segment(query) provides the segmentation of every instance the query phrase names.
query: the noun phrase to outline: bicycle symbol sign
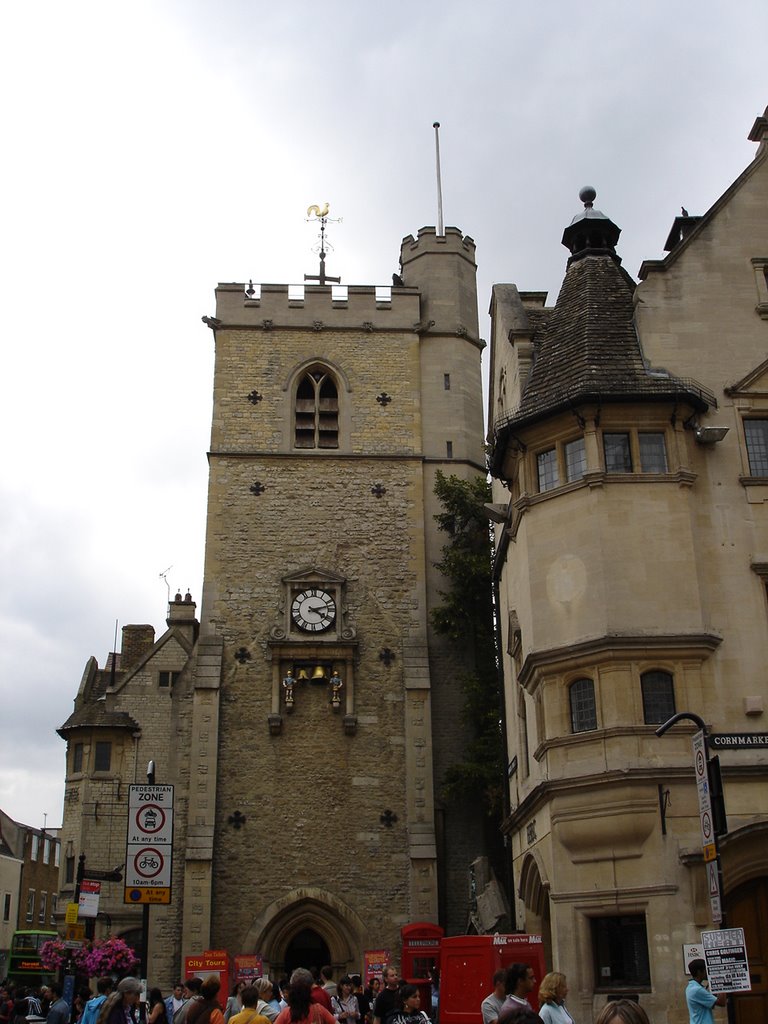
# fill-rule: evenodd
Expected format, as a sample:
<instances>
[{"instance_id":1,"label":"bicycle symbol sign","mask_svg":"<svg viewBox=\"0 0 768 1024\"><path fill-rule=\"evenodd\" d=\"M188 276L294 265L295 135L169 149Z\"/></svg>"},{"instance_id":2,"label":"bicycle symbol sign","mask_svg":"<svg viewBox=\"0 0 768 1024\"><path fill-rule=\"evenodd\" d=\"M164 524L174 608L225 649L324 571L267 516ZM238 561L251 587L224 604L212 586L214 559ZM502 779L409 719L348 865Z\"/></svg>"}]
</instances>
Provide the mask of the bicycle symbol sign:
<instances>
[{"instance_id":1,"label":"bicycle symbol sign","mask_svg":"<svg viewBox=\"0 0 768 1024\"><path fill-rule=\"evenodd\" d=\"M124 901L129 904L144 903L170 903L173 854L173 822L174 788L171 784L130 785L128 797L128 819L124 881Z\"/></svg>"},{"instance_id":2,"label":"bicycle symbol sign","mask_svg":"<svg viewBox=\"0 0 768 1024\"><path fill-rule=\"evenodd\" d=\"M133 862L134 871L142 878L149 879L154 878L163 871L164 859L163 855L159 850L150 847L144 848L135 854Z\"/></svg>"}]
</instances>

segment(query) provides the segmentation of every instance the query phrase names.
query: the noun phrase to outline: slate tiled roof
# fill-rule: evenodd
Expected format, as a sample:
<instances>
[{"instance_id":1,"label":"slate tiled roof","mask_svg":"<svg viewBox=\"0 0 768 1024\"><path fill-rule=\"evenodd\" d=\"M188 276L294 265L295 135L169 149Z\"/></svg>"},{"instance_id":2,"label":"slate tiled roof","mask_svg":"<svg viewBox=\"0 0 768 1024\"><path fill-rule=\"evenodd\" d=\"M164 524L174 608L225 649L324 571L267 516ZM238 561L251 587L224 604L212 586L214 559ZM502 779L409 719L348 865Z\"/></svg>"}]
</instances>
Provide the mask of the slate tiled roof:
<instances>
[{"instance_id":1,"label":"slate tiled roof","mask_svg":"<svg viewBox=\"0 0 768 1024\"><path fill-rule=\"evenodd\" d=\"M75 710L57 731L64 739L71 730L83 727L122 728L137 732L141 727L127 712L119 711L107 711L104 700L95 703L85 705Z\"/></svg>"},{"instance_id":2,"label":"slate tiled roof","mask_svg":"<svg viewBox=\"0 0 768 1024\"><path fill-rule=\"evenodd\" d=\"M500 467L506 434L562 410L586 402L655 401L678 398L683 399L702 411L716 403L714 397L693 380L674 377L645 366L633 321L633 299L634 283L613 254L604 251L599 253L586 253L570 261L557 302L534 335L534 362L518 409L494 424L494 449L491 462L493 470Z\"/></svg>"},{"instance_id":3,"label":"slate tiled roof","mask_svg":"<svg viewBox=\"0 0 768 1024\"><path fill-rule=\"evenodd\" d=\"M95 668L95 659L91 659L86 670L87 684L76 699L74 711L56 732L65 739L69 732L80 727L124 728L133 731L139 730L140 726L126 711L108 711L104 697L108 688L113 682L111 668L99 669ZM118 669L115 674L115 681L119 681L126 673Z\"/></svg>"}]
</instances>

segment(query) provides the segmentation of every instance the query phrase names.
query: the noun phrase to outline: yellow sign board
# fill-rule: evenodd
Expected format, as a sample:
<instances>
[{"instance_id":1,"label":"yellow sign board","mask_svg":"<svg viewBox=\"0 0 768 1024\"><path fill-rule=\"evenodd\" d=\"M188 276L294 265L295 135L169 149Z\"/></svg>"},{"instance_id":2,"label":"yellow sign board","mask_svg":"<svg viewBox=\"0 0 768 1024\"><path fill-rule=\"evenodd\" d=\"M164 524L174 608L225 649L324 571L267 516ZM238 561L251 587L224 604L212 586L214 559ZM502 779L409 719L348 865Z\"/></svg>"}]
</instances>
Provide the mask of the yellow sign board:
<instances>
[{"instance_id":1,"label":"yellow sign board","mask_svg":"<svg viewBox=\"0 0 768 1024\"><path fill-rule=\"evenodd\" d=\"M85 939L85 923L79 923L75 924L66 924L64 939L70 941L76 941L83 942Z\"/></svg>"},{"instance_id":2,"label":"yellow sign board","mask_svg":"<svg viewBox=\"0 0 768 1024\"><path fill-rule=\"evenodd\" d=\"M68 925L73 925L78 923L78 915L79 907L78 903L68 903L65 914L65 923Z\"/></svg>"},{"instance_id":3,"label":"yellow sign board","mask_svg":"<svg viewBox=\"0 0 768 1024\"><path fill-rule=\"evenodd\" d=\"M170 904L170 887L126 887L124 902L131 904Z\"/></svg>"},{"instance_id":4,"label":"yellow sign board","mask_svg":"<svg viewBox=\"0 0 768 1024\"><path fill-rule=\"evenodd\" d=\"M712 844L707 844L702 847L705 862L710 862L715 860L717 855L716 852L716 848L714 843L710 843Z\"/></svg>"}]
</instances>

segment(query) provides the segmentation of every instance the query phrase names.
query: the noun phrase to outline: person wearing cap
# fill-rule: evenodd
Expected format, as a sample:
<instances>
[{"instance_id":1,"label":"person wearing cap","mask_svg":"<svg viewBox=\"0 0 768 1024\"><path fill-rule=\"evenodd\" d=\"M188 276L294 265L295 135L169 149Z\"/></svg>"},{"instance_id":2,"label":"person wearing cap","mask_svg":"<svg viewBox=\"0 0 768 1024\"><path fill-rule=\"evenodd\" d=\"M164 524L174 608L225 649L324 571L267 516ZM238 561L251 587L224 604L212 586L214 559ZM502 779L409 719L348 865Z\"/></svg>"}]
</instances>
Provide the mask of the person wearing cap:
<instances>
[{"instance_id":1,"label":"person wearing cap","mask_svg":"<svg viewBox=\"0 0 768 1024\"><path fill-rule=\"evenodd\" d=\"M141 985L138 979L128 976L119 982L115 991L107 997L101 1008L98 1019L98 1024L138 1024L138 1007L141 990Z\"/></svg>"}]
</instances>

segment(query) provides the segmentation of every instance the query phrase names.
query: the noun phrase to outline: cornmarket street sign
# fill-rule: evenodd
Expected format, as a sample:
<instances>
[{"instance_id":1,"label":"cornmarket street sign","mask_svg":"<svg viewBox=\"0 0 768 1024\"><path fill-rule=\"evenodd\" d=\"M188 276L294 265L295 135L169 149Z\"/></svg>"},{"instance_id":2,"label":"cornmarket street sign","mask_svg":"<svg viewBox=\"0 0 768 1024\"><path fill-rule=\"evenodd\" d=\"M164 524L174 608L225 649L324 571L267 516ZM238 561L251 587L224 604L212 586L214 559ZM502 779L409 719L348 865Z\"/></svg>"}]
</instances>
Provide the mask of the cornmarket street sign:
<instances>
[{"instance_id":1,"label":"cornmarket street sign","mask_svg":"<svg viewBox=\"0 0 768 1024\"><path fill-rule=\"evenodd\" d=\"M716 750L757 748L768 748L768 732L762 733L713 733L709 735L708 741L711 748Z\"/></svg>"}]
</instances>

